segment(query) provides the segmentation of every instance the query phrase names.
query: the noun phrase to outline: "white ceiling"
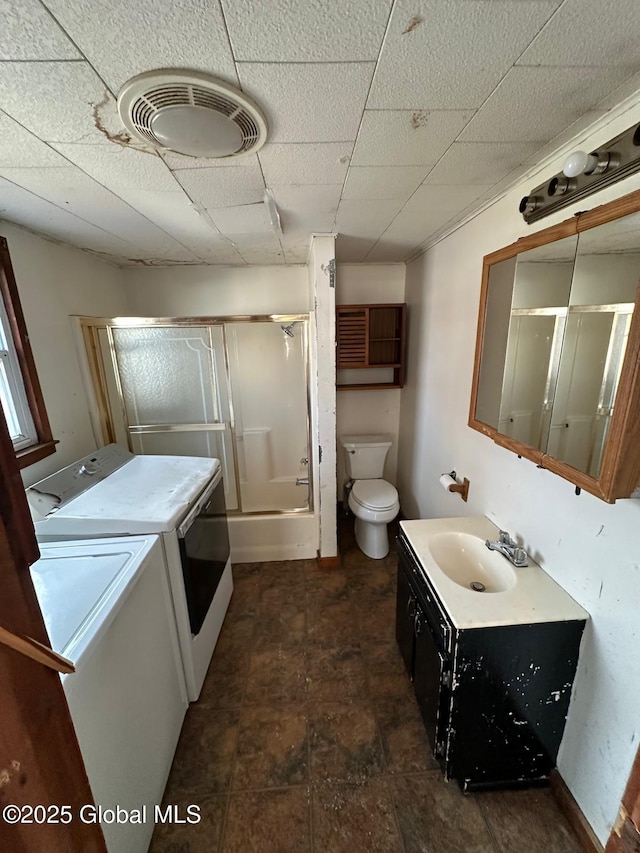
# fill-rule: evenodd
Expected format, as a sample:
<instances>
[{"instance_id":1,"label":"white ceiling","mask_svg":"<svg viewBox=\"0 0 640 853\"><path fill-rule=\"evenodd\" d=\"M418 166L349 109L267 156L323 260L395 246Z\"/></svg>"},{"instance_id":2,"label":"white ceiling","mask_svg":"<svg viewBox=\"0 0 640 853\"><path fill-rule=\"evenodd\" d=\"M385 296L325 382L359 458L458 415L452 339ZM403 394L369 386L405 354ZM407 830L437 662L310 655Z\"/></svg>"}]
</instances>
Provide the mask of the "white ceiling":
<instances>
[{"instance_id":1,"label":"white ceiling","mask_svg":"<svg viewBox=\"0 0 640 853\"><path fill-rule=\"evenodd\" d=\"M122 264L154 263L268 264L305 262L311 233L337 231L337 260L377 262L406 261L437 232L463 218L537 161L541 149L554 137L592 122L640 85L640 15L639 0L479 0L183 0L0 0L0 216ZM127 141L115 107L118 90L133 74L169 66L207 72L243 89L262 106L269 124L268 142L258 153L220 161L159 154ZM271 190L281 215L282 236L272 230L263 202L266 187Z\"/></svg>"}]
</instances>

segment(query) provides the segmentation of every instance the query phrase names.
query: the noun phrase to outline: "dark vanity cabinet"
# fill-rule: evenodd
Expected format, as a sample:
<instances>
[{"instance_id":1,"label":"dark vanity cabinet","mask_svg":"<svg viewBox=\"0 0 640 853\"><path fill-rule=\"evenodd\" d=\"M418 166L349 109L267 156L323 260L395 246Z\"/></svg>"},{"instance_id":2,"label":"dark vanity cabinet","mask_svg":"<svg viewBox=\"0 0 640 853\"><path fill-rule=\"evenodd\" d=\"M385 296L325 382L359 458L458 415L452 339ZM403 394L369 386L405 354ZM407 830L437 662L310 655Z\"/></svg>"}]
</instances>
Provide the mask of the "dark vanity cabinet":
<instances>
[{"instance_id":1,"label":"dark vanity cabinet","mask_svg":"<svg viewBox=\"0 0 640 853\"><path fill-rule=\"evenodd\" d=\"M490 626L459 629L453 624L403 534L398 541L398 578L396 636L414 690L433 752L448 779L456 779L464 790L531 784L546 780L555 763L564 728L585 620Z\"/></svg>"}]
</instances>

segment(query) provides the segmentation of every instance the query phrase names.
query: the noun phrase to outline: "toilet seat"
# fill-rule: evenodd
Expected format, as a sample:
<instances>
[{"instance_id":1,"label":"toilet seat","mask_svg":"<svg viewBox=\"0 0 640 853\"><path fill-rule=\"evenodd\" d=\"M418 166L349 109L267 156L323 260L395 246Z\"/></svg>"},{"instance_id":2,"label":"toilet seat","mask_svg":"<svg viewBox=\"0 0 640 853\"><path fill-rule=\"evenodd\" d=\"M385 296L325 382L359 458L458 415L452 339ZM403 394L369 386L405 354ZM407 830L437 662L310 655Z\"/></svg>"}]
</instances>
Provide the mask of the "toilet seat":
<instances>
[{"instance_id":1,"label":"toilet seat","mask_svg":"<svg viewBox=\"0 0 640 853\"><path fill-rule=\"evenodd\" d=\"M368 479L364 480L356 480L351 490L351 496L356 503L365 509L374 510L380 512L396 508L398 501L398 493L396 489L393 485L382 479Z\"/></svg>"}]
</instances>

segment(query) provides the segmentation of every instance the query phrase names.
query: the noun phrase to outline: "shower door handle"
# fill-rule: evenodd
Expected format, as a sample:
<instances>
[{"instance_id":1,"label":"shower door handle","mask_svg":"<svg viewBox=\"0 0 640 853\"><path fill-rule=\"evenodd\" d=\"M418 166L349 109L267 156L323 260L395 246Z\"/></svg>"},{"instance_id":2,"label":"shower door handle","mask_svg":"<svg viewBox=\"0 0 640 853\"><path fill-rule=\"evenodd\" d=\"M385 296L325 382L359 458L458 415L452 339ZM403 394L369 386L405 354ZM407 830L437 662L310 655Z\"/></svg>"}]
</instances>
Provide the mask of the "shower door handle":
<instances>
[{"instance_id":1,"label":"shower door handle","mask_svg":"<svg viewBox=\"0 0 640 853\"><path fill-rule=\"evenodd\" d=\"M296 478L296 486L307 485L309 485L309 478L307 477L298 477L300 478Z\"/></svg>"}]
</instances>

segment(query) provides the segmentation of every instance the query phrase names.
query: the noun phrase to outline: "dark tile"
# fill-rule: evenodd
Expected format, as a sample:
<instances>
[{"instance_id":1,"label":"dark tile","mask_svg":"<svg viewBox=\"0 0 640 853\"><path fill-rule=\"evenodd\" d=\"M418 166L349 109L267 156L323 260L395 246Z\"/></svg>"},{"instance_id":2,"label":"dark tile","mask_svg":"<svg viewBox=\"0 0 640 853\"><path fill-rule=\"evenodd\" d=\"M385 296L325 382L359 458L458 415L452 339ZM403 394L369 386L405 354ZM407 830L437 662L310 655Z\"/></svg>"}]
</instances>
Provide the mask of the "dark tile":
<instances>
[{"instance_id":1,"label":"dark tile","mask_svg":"<svg viewBox=\"0 0 640 853\"><path fill-rule=\"evenodd\" d=\"M477 801L472 795L463 795L455 782L447 783L440 774L428 774L420 776L397 776L390 781L394 794L395 806L406 853L497 853ZM514 847L508 853L520 853L520 847Z\"/></svg>"},{"instance_id":2,"label":"dark tile","mask_svg":"<svg viewBox=\"0 0 640 853\"><path fill-rule=\"evenodd\" d=\"M281 603L260 608L256 621L254 636L254 648L258 650L269 647L278 646L291 646L296 647L302 645L306 639L306 615L302 595L296 603Z\"/></svg>"},{"instance_id":3,"label":"dark tile","mask_svg":"<svg viewBox=\"0 0 640 853\"><path fill-rule=\"evenodd\" d=\"M316 780L329 780L356 783L372 776L377 776L384 772L385 766L381 742L373 710L362 704L323 704L310 711L309 716L310 750L311 754L311 777Z\"/></svg>"},{"instance_id":4,"label":"dark tile","mask_svg":"<svg viewBox=\"0 0 640 853\"><path fill-rule=\"evenodd\" d=\"M222 848L223 853L311 853L309 809L309 795L306 787L269 792L248 792L231 795Z\"/></svg>"},{"instance_id":5,"label":"dark tile","mask_svg":"<svg viewBox=\"0 0 640 853\"><path fill-rule=\"evenodd\" d=\"M356 600L355 604L361 638L375 642L387 642L393 640L395 636L395 618L396 604L394 598L382 598L367 600Z\"/></svg>"},{"instance_id":6,"label":"dark tile","mask_svg":"<svg viewBox=\"0 0 640 853\"><path fill-rule=\"evenodd\" d=\"M331 569L329 570L317 570L306 574L306 593L308 606L310 604L334 602L348 600L349 592L347 576L343 571Z\"/></svg>"},{"instance_id":7,"label":"dark tile","mask_svg":"<svg viewBox=\"0 0 640 853\"><path fill-rule=\"evenodd\" d=\"M349 600L325 601L314 601L307 605L307 639L309 643L321 646L333 646L356 645L359 641L359 629L355 612Z\"/></svg>"},{"instance_id":8,"label":"dark tile","mask_svg":"<svg viewBox=\"0 0 640 853\"><path fill-rule=\"evenodd\" d=\"M335 648L307 647L307 687L308 699L310 703L333 701L347 701L365 697L367 692L364 666L360 649L352 646L344 646Z\"/></svg>"},{"instance_id":9,"label":"dark tile","mask_svg":"<svg viewBox=\"0 0 640 853\"><path fill-rule=\"evenodd\" d=\"M302 710L290 710L278 708L246 707L241 715L237 756L232 785L234 789L257 789L298 785L308 781L308 749L306 713Z\"/></svg>"},{"instance_id":10,"label":"dark tile","mask_svg":"<svg viewBox=\"0 0 640 853\"><path fill-rule=\"evenodd\" d=\"M179 741L167 786L166 797L171 803L174 797L191 794L195 796L228 791L238 735L238 712L233 710L214 710L209 708L193 706L188 711Z\"/></svg>"},{"instance_id":11,"label":"dark tile","mask_svg":"<svg viewBox=\"0 0 640 853\"><path fill-rule=\"evenodd\" d=\"M315 853L404 853L395 817L392 799L387 786L382 779L374 779L358 785L340 784L326 784L312 785L312 811L314 846Z\"/></svg>"},{"instance_id":12,"label":"dark tile","mask_svg":"<svg viewBox=\"0 0 640 853\"><path fill-rule=\"evenodd\" d=\"M514 849L520 853L539 853L539 851L553 851L553 853L582 853L582 849L557 804L551 791L547 788L516 791L499 791L475 795L499 848L499 853L511 853Z\"/></svg>"},{"instance_id":13,"label":"dark tile","mask_svg":"<svg viewBox=\"0 0 640 853\"><path fill-rule=\"evenodd\" d=\"M376 565L364 571L358 570L351 572L348 576L349 587L354 599L361 603L373 603L381 601L395 600L396 584L396 570L384 561L376 561Z\"/></svg>"},{"instance_id":14,"label":"dark tile","mask_svg":"<svg viewBox=\"0 0 640 853\"><path fill-rule=\"evenodd\" d=\"M267 706L275 704L284 704L291 705L303 703L306 697L306 662L304 650L300 648L283 647L258 649L251 655L248 685L245 696L245 702L249 704Z\"/></svg>"},{"instance_id":15,"label":"dark tile","mask_svg":"<svg viewBox=\"0 0 640 853\"><path fill-rule=\"evenodd\" d=\"M379 698L392 696L405 699L407 701L415 701L412 685L406 670L400 653L395 640L380 642L365 642L361 644L369 693L374 697Z\"/></svg>"},{"instance_id":16,"label":"dark tile","mask_svg":"<svg viewBox=\"0 0 640 853\"><path fill-rule=\"evenodd\" d=\"M177 806L180 819L188 819L189 815L196 816L194 811L187 813L186 808L196 806L199 810L197 814L200 819L198 823L157 823L148 853L200 853L205 850L213 853L219 850L227 805L228 796L224 795L213 795L215 796L181 798L163 803L163 810L168 805Z\"/></svg>"},{"instance_id":17,"label":"dark tile","mask_svg":"<svg viewBox=\"0 0 640 853\"><path fill-rule=\"evenodd\" d=\"M382 740L387 767L390 773L406 773L428 771L439 771L439 766L433 755L416 700L391 696L376 700L375 711Z\"/></svg>"},{"instance_id":18,"label":"dark tile","mask_svg":"<svg viewBox=\"0 0 640 853\"><path fill-rule=\"evenodd\" d=\"M238 708L243 704L245 692L249 678L249 666L250 656L247 652L243 657L229 658L222 656L215 656L211 663L203 684L200 696L193 708L228 709Z\"/></svg>"}]
</instances>

